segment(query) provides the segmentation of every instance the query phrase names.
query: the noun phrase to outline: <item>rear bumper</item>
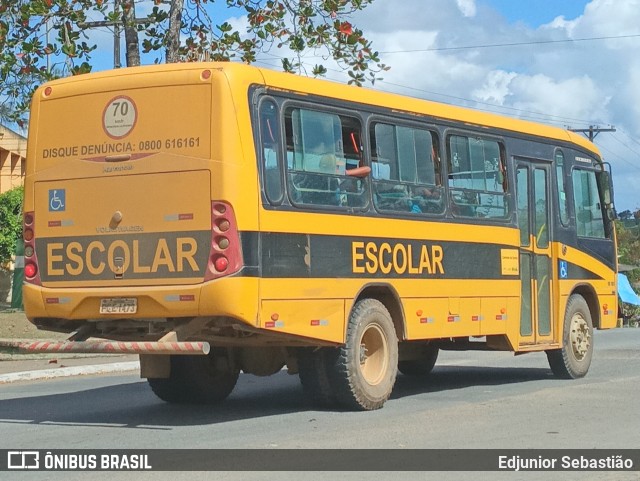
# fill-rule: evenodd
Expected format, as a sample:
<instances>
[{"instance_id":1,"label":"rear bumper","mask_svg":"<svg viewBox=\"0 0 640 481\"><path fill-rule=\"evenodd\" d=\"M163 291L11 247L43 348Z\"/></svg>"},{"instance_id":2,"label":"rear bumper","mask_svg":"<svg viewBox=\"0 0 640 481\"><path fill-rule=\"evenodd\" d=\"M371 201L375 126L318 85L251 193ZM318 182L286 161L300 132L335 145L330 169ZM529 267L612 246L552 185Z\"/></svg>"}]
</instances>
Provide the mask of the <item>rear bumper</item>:
<instances>
[{"instance_id":1,"label":"rear bumper","mask_svg":"<svg viewBox=\"0 0 640 481\"><path fill-rule=\"evenodd\" d=\"M246 277L221 278L204 284L181 286L156 286L109 288L90 287L86 288L48 288L27 284L23 285L23 296L26 316L31 320L38 318L52 318L72 320L103 319L116 319L124 316L100 314L99 310L101 299L118 297L137 298L137 312L125 316L132 319L151 319L175 317L190 317L219 316L230 317L253 326L257 326L258 304L258 279Z\"/></svg>"},{"instance_id":2,"label":"rear bumper","mask_svg":"<svg viewBox=\"0 0 640 481\"><path fill-rule=\"evenodd\" d=\"M52 354L69 353L128 354L163 355L207 355L210 351L210 345L205 342L172 342L166 341L162 342L124 342L102 341L0 341L0 347L6 347L18 350L19 352Z\"/></svg>"}]
</instances>

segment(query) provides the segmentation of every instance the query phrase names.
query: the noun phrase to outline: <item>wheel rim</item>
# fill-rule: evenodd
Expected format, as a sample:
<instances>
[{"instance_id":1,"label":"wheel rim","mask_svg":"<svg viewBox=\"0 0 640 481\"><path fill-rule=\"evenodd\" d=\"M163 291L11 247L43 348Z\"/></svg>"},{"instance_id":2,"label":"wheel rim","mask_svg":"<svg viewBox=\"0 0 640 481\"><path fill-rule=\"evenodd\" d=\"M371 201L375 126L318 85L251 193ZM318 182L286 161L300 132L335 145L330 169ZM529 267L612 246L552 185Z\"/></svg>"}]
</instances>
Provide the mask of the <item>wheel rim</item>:
<instances>
[{"instance_id":1,"label":"wheel rim","mask_svg":"<svg viewBox=\"0 0 640 481\"><path fill-rule=\"evenodd\" d=\"M383 379L387 370L388 364L389 351L386 337L381 327L376 324L370 324L364 331L360 341L360 370L365 381L372 385L378 385Z\"/></svg>"},{"instance_id":2,"label":"wheel rim","mask_svg":"<svg viewBox=\"0 0 640 481\"><path fill-rule=\"evenodd\" d=\"M570 338L572 350L575 358L579 361L583 360L589 351L591 342L591 336L588 324L584 317L579 313L575 313L571 320Z\"/></svg>"}]
</instances>

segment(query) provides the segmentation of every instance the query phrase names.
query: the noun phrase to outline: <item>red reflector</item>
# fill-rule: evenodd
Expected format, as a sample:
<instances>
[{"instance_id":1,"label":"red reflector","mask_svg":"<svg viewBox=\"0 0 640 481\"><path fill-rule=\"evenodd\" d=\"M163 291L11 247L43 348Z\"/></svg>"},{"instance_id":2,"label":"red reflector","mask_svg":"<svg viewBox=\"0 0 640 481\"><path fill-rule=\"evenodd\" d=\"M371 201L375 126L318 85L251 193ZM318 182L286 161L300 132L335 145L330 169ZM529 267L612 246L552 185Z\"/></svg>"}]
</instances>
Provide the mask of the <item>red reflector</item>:
<instances>
[{"instance_id":1,"label":"red reflector","mask_svg":"<svg viewBox=\"0 0 640 481\"><path fill-rule=\"evenodd\" d=\"M34 278L37 273L37 267L35 264L29 263L25 265L24 272L26 277L29 278Z\"/></svg>"},{"instance_id":2,"label":"red reflector","mask_svg":"<svg viewBox=\"0 0 640 481\"><path fill-rule=\"evenodd\" d=\"M226 249L229 247L230 243L228 238L224 237L219 237L215 240L217 240L217 243L220 249Z\"/></svg>"},{"instance_id":3,"label":"red reflector","mask_svg":"<svg viewBox=\"0 0 640 481\"><path fill-rule=\"evenodd\" d=\"M217 221L217 225L220 231L222 232L226 232L230 227L230 223L228 220L224 219Z\"/></svg>"},{"instance_id":4,"label":"red reflector","mask_svg":"<svg viewBox=\"0 0 640 481\"><path fill-rule=\"evenodd\" d=\"M228 266L229 262L227 258L223 256L218 256L214 261L214 265L215 269L219 272L222 272L226 270Z\"/></svg>"}]
</instances>

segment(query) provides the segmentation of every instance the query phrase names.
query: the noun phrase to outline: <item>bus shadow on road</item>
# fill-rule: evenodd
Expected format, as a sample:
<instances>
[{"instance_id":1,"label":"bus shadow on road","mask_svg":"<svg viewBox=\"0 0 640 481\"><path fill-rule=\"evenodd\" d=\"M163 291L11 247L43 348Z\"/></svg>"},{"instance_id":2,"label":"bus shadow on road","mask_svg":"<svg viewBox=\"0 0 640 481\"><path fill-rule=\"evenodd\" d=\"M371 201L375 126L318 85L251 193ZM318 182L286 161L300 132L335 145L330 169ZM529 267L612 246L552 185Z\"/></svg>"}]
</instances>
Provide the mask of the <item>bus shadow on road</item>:
<instances>
[{"instance_id":1,"label":"bus shadow on road","mask_svg":"<svg viewBox=\"0 0 640 481\"><path fill-rule=\"evenodd\" d=\"M406 376L398 373L392 398L399 399L406 396L452 390L471 388L478 386L496 386L554 379L552 372L547 368L517 367L451 366L444 365L435 367L432 373L424 377L416 376Z\"/></svg>"},{"instance_id":2,"label":"bus shadow on road","mask_svg":"<svg viewBox=\"0 0 640 481\"><path fill-rule=\"evenodd\" d=\"M70 392L42 395L25 395L20 398L0 400L0 424L27 424L68 425L165 430L180 426L216 424L239 420L306 411L310 408L303 395L298 376L291 376L283 372L267 378L263 378L242 374L234 391L227 400L217 405L172 404L165 403L155 396L146 382L138 380L131 382L131 378L123 378L121 383L98 388L82 389L82 380L75 380L75 388ZM72 380L46 381L52 385L64 382L65 389Z\"/></svg>"},{"instance_id":3,"label":"bus shadow on road","mask_svg":"<svg viewBox=\"0 0 640 481\"><path fill-rule=\"evenodd\" d=\"M112 428L128 428L163 431L182 426L213 425L241 420L318 410L309 404L303 395L298 376L291 376L283 372L267 378L241 374L237 387L227 400L217 405L168 404L156 398L146 382L124 378L122 383L108 386L57 394L29 396L0 401L0 424L11 423L90 426ZM398 375L392 399L397 400L416 395L471 388L478 386L495 386L549 380L552 376L549 369L531 368L456 366L436 366L429 377L421 378ZM342 412L341 407L323 409L323 411ZM75 386L82 386L82 380L75 380Z\"/></svg>"}]
</instances>

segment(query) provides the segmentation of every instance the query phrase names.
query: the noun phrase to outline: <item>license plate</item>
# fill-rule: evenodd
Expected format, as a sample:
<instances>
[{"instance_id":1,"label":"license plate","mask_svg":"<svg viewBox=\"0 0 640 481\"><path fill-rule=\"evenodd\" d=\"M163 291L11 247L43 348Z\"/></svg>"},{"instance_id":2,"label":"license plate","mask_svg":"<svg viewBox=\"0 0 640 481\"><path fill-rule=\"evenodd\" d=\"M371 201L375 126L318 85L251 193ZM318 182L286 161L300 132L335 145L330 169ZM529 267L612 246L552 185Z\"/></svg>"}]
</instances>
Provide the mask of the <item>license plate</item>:
<instances>
[{"instance_id":1,"label":"license plate","mask_svg":"<svg viewBox=\"0 0 640 481\"><path fill-rule=\"evenodd\" d=\"M137 298L102 298L100 306L100 314L133 314L137 312Z\"/></svg>"}]
</instances>

